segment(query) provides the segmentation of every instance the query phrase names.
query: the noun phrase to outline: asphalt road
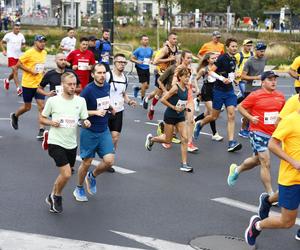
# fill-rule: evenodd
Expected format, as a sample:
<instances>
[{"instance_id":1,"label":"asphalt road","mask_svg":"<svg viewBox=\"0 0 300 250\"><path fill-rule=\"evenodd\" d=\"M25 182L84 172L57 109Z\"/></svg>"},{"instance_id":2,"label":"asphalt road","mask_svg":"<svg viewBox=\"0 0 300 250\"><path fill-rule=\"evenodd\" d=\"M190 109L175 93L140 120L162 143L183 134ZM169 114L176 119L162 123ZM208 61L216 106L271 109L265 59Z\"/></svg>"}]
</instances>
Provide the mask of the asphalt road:
<instances>
[{"instance_id":1,"label":"asphalt road","mask_svg":"<svg viewBox=\"0 0 300 250\"><path fill-rule=\"evenodd\" d=\"M209 135L203 134L197 142L199 149L197 153L188 155L188 161L194 169L194 174L184 173L178 170L180 158L180 145L175 145L169 150L162 149L161 145L155 144L152 151L148 152L144 147L145 135L150 132L155 134L157 120L162 119L164 107L159 103L153 122L148 122L145 111L140 107L134 108L126 107L123 130L116 156L116 165L123 169L132 171L102 174L97 180L98 194L85 203L77 203L71 195L76 183L76 174L65 188L63 196L64 213L58 215L49 213L48 208L44 201L58 173L53 160L41 148L41 144L35 138L38 129L36 106L20 118L19 131L14 131L9 124L9 113L14 112L23 100L16 96L14 86L6 93L1 82L0 91L0 198L0 249L63 249L58 241L52 241L52 247L42 247L43 238L37 245L24 246L25 235L19 242L15 232L31 233L97 243L99 247L94 249L119 249L189 249L189 242L198 236L217 235L228 235L242 238L250 218L254 213L235 206L235 201L229 206L211 199L223 197L257 206L259 196L264 190L259 177L259 168L241 175L235 187L229 188L226 182L228 167L232 162L239 163L252 153L247 139L238 138L244 148L239 152L227 153L227 140L214 143ZM300 245L294 238L298 225L288 230L265 230L258 239L258 249L271 250L292 250L299 249ZM289 97L293 92L293 81L288 78L279 78L279 88ZM220 134L226 137L225 112L217 122L217 128ZM272 155L272 175L275 188L279 161ZM8 68L0 67L0 79L8 73ZM132 94L132 87L137 78L131 78L128 92ZM238 114L236 120L238 131L241 118ZM210 129L208 125L202 132L210 134ZM86 246L71 249L93 249ZM81 164L77 161L76 168ZM279 212L278 208L272 210Z\"/></svg>"}]
</instances>

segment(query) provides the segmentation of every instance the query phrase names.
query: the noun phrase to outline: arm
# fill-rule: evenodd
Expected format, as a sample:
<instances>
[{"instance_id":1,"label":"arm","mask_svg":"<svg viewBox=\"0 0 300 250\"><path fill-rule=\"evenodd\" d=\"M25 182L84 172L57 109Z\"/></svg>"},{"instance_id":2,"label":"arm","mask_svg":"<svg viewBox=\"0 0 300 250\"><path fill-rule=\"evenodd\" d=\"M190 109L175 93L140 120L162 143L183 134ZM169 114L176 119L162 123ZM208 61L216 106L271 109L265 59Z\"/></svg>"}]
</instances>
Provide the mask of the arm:
<instances>
[{"instance_id":1,"label":"arm","mask_svg":"<svg viewBox=\"0 0 300 250\"><path fill-rule=\"evenodd\" d=\"M169 62L177 60L176 59L176 57L172 55L169 57L165 59L162 58L168 53L168 48L165 46L161 54L160 53L156 59L154 59L153 64L157 65L155 64L157 64Z\"/></svg>"},{"instance_id":2,"label":"arm","mask_svg":"<svg viewBox=\"0 0 300 250\"><path fill-rule=\"evenodd\" d=\"M197 82L201 77L203 77L205 73L205 68L201 68L198 72L196 78Z\"/></svg>"},{"instance_id":3,"label":"arm","mask_svg":"<svg viewBox=\"0 0 300 250\"><path fill-rule=\"evenodd\" d=\"M288 73L289 73L290 76L295 79L299 81L300 81L300 77L297 72L297 71L290 68Z\"/></svg>"},{"instance_id":4,"label":"arm","mask_svg":"<svg viewBox=\"0 0 300 250\"><path fill-rule=\"evenodd\" d=\"M242 106L242 104L241 102L238 106L238 110L241 114L241 115L245 117L251 122L255 124L257 124L259 122L259 118L256 116L252 116L249 111Z\"/></svg>"},{"instance_id":5,"label":"arm","mask_svg":"<svg viewBox=\"0 0 300 250\"><path fill-rule=\"evenodd\" d=\"M4 41L3 42L3 38L0 43L0 45L3 55L6 56L7 54L6 50L6 46L3 45L7 43Z\"/></svg>"},{"instance_id":6,"label":"arm","mask_svg":"<svg viewBox=\"0 0 300 250\"><path fill-rule=\"evenodd\" d=\"M130 61L135 63L138 64L142 64L143 62L138 60L133 54L130 59Z\"/></svg>"},{"instance_id":7,"label":"arm","mask_svg":"<svg viewBox=\"0 0 300 250\"><path fill-rule=\"evenodd\" d=\"M249 73L245 71L242 71L241 78L243 80L249 81L256 80L261 80L261 76L260 75L256 76L250 76L246 75Z\"/></svg>"},{"instance_id":8,"label":"arm","mask_svg":"<svg viewBox=\"0 0 300 250\"><path fill-rule=\"evenodd\" d=\"M59 121L54 121L49 119L45 116L44 116L41 114L40 113L39 119L40 123L46 126L52 126L57 128L57 126L58 128L60 124Z\"/></svg>"},{"instance_id":9,"label":"arm","mask_svg":"<svg viewBox=\"0 0 300 250\"><path fill-rule=\"evenodd\" d=\"M33 75L37 75L38 73L33 70L30 69L22 64L20 60L19 60L16 66L18 68L20 68L24 71L28 73Z\"/></svg>"},{"instance_id":10,"label":"arm","mask_svg":"<svg viewBox=\"0 0 300 250\"><path fill-rule=\"evenodd\" d=\"M177 85L175 85L161 98L161 102L166 106L176 111L176 112L180 112L184 110L181 108L179 108L171 104L168 100L170 97L177 93L178 89Z\"/></svg>"},{"instance_id":11,"label":"arm","mask_svg":"<svg viewBox=\"0 0 300 250\"><path fill-rule=\"evenodd\" d=\"M128 94L125 92L124 91L123 95L125 103L126 103L130 106L131 106L135 107L136 105L136 101L133 100L129 98Z\"/></svg>"},{"instance_id":12,"label":"arm","mask_svg":"<svg viewBox=\"0 0 300 250\"><path fill-rule=\"evenodd\" d=\"M52 97L50 96L55 96L56 94L55 90L49 91L51 92L47 92L43 89L45 88L41 86L39 86L37 90L38 93L44 95L45 96Z\"/></svg>"}]
</instances>

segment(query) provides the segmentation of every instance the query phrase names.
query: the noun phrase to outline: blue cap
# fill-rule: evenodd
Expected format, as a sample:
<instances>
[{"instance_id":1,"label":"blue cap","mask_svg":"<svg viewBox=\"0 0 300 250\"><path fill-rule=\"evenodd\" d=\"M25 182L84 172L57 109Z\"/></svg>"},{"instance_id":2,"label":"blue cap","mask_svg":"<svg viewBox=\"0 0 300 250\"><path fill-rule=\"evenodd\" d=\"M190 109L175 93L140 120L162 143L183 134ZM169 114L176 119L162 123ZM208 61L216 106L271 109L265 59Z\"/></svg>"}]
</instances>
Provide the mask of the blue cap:
<instances>
[{"instance_id":1,"label":"blue cap","mask_svg":"<svg viewBox=\"0 0 300 250\"><path fill-rule=\"evenodd\" d=\"M264 72L263 72L261 76L261 80L263 81L267 78L276 77L280 77L273 71L266 71Z\"/></svg>"},{"instance_id":2,"label":"blue cap","mask_svg":"<svg viewBox=\"0 0 300 250\"><path fill-rule=\"evenodd\" d=\"M42 35L36 35L34 39L34 41L47 41L46 37Z\"/></svg>"},{"instance_id":3,"label":"blue cap","mask_svg":"<svg viewBox=\"0 0 300 250\"><path fill-rule=\"evenodd\" d=\"M266 44L262 42L259 42L257 43L255 48L257 49L255 50L266 50L267 46Z\"/></svg>"}]
</instances>

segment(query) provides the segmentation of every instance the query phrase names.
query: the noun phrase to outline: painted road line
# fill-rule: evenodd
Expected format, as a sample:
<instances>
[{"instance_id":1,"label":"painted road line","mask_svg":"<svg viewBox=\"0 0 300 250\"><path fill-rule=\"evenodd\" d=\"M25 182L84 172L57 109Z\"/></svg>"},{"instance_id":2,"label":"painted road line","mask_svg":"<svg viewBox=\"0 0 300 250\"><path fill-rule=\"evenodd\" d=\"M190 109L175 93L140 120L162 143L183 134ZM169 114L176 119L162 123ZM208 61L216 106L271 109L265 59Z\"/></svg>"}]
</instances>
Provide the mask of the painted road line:
<instances>
[{"instance_id":1,"label":"painted road line","mask_svg":"<svg viewBox=\"0 0 300 250\"><path fill-rule=\"evenodd\" d=\"M137 172L129 169L128 169L113 165L113 167L115 170L115 172L122 174L130 174L135 173ZM94 166L95 166L99 165L100 161L94 160L92 162L93 167ZM76 160L82 162L82 160L78 154L76 157Z\"/></svg>"},{"instance_id":2,"label":"painted road line","mask_svg":"<svg viewBox=\"0 0 300 250\"><path fill-rule=\"evenodd\" d=\"M256 215L258 211L258 207L250 204L239 201L224 197L222 197L218 198L210 199L212 200L226 205L238 208L251 212L256 213ZM281 213L271 211L270 214L271 215L279 216L280 214ZM296 224L299 225L300 225L300 218L297 218L296 220Z\"/></svg>"},{"instance_id":3,"label":"painted road line","mask_svg":"<svg viewBox=\"0 0 300 250\"><path fill-rule=\"evenodd\" d=\"M134 248L121 246L117 246L106 244L84 241L70 239L50 236L46 235L38 234L25 233L21 232L6 230L0 230L0 249L5 250L17 250L15 249L24 250L39 250L43 249L48 250L52 249L63 250L101 250L143 250L140 248Z\"/></svg>"},{"instance_id":4,"label":"painted road line","mask_svg":"<svg viewBox=\"0 0 300 250\"><path fill-rule=\"evenodd\" d=\"M6 121L4 120L6 120L10 121L12 119L8 118L0 118L0 120Z\"/></svg>"}]
</instances>

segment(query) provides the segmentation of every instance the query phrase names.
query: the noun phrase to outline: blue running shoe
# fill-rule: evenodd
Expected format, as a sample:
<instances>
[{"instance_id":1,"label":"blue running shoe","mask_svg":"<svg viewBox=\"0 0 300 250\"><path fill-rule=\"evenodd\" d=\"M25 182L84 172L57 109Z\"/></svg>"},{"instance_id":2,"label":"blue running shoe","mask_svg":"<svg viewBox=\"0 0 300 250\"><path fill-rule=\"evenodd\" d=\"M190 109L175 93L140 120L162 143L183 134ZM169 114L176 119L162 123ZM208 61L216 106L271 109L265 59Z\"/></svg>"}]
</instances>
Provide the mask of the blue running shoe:
<instances>
[{"instance_id":1,"label":"blue running shoe","mask_svg":"<svg viewBox=\"0 0 300 250\"><path fill-rule=\"evenodd\" d=\"M95 195L97 193L96 180L92 175L92 171L89 171L85 179L86 184L88 193L92 195Z\"/></svg>"},{"instance_id":2,"label":"blue running shoe","mask_svg":"<svg viewBox=\"0 0 300 250\"><path fill-rule=\"evenodd\" d=\"M300 230L299 228L295 237L296 240L300 241Z\"/></svg>"},{"instance_id":3,"label":"blue running shoe","mask_svg":"<svg viewBox=\"0 0 300 250\"><path fill-rule=\"evenodd\" d=\"M261 220L262 220L268 217L269 215L270 210L272 206L273 205L268 202L269 194L267 193L262 193L259 198L259 201L258 214Z\"/></svg>"},{"instance_id":4,"label":"blue running shoe","mask_svg":"<svg viewBox=\"0 0 300 250\"><path fill-rule=\"evenodd\" d=\"M76 187L74 191L73 190L73 195L77 201L84 202L88 201L88 199L86 195L84 187L78 188L80 187Z\"/></svg>"},{"instance_id":5,"label":"blue running shoe","mask_svg":"<svg viewBox=\"0 0 300 250\"><path fill-rule=\"evenodd\" d=\"M255 215L253 216L252 216L250 220L249 225L245 232L245 241L246 241L248 245L253 246L255 245L256 239L259 235L261 231L258 231L255 226L256 223L260 221L260 220L259 216Z\"/></svg>"},{"instance_id":6,"label":"blue running shoe","mask_svg":"<svg viewBox=\"0 0 300 250\"><path fill-rule=\"evenodd\" d=\"M136 86L133 88L134 96L136 99L138 96L138 92L139 94L140 88Z\"/></svg>"},{"instance_id":7,"label":"blue running shoe","mask_svg":"<svg viewBox=\"0 0 300 250\"><path fill-rule=\"evenodd\" d=\"M229 167L229 172L227 180L227 184L230 186L234 186L237 180L239 175L236 171L237 165L235 164L231 164L230 169Z\"/></svg>"},{"instance_id":8,"label":"blue running shoe","mask_svg":"<svg viewBox=\"0 0 300 250\"><path fill-rule=\"evenodd\" d=\"M230 152L234 152L240 150L242 148L242 144L241 144L236 141L229 141L228 150L226 151Z\"/></svg>"},{"instance_id":9,"label":"blue running shoe","mask_svg":"<svg viewBox=\"0 0 300 250\"><path fill-rule=\"evenodd\" d=\"M193 135L194 139L198 139L200 134L200 132L202 128L200 121L199 121L195 123L194 131Z\"/></svg>"},{"instance_id":10,"label":"blue running shoe","mask_svg":"<svg viewBox=\"0 0 300 250\"><path fill-rule=\"evenodd\" d=\"M238 134L240 137L245 138L249 138L249 130L243 129L241 129Z\"/></svg>"}]
</instances>

